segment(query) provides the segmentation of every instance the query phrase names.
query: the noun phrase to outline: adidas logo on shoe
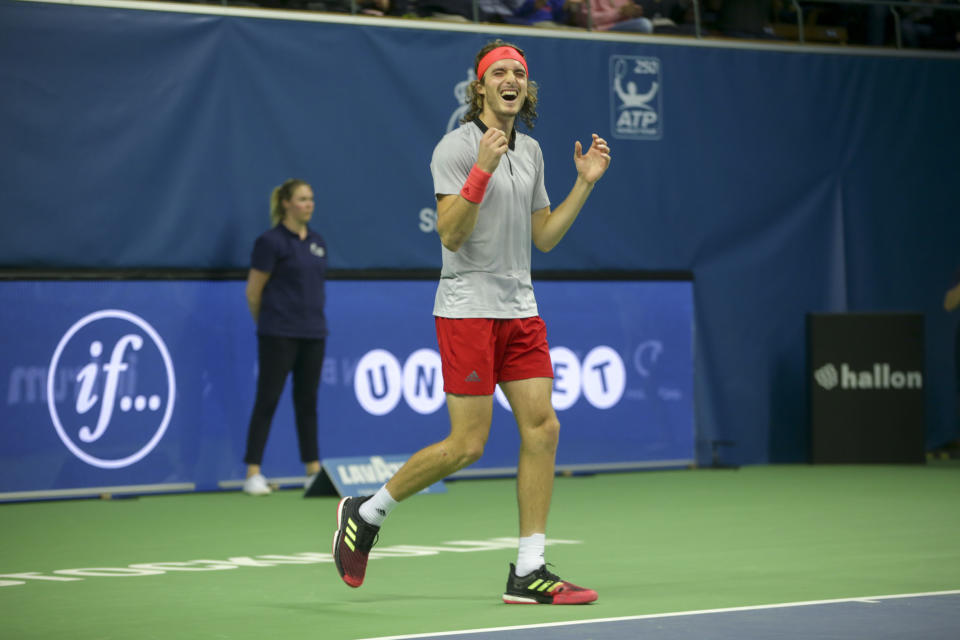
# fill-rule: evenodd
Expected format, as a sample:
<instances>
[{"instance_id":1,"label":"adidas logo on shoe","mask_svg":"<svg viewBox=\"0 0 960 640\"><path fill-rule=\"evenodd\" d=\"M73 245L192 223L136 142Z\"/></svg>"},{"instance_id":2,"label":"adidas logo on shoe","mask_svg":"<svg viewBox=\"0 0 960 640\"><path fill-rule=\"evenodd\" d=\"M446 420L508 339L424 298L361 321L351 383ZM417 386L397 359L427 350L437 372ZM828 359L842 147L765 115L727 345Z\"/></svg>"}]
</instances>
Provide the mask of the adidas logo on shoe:
<instances>
[{"instance_id":1,"label":"adidas logo on shoe","mask_svg":"<svg viewBox=\"0 0 960 640\"><path fill-rule=\"evenodd\" d=\"M481 380L480 376L478 375L476 371L472 371L465 379L466 382L480 382Z\"/></svg>"}]
</instances>

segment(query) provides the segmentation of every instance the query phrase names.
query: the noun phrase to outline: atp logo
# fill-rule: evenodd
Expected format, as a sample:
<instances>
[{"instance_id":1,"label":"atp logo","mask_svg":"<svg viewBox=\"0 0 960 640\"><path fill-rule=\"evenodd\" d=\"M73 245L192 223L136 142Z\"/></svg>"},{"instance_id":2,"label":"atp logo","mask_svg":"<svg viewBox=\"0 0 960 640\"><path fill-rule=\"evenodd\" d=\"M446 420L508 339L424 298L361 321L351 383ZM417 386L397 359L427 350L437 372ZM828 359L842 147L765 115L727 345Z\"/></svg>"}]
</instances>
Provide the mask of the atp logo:
<instances>
[{"instance_id":1,"label":"atp logo","mask_svg":"<svg viewBox=\"0 0 960 640\"><path fill-rule=\"evenodd\" d=\"M470 108L466 101L467 91L470 84L476 80L476 73L471 67L466 70L466 79L458 82L454 85L453 94L458 106L451 114L448 119L445 134L455 130L460 124L461 119ZM424 233L432 233L436 230L437 218L436 208L424 207L419 212L418 217L419 221L418 228Z\"/></svg>"},{"instance_id":2,"label":"atp logo","mask_svg":"<svg viewBox=\"0 0 960 640\"><path fill-rule=\"evenodd\" d=\"M52 357L47 376L47 404L53 424L62 442L75 456L92 466L107 469L116 469L132 465L147 455L162 438L169 424L175 401L175 377L173 364L165 343L153 327L140 317L122 310L103 310L88 315L75 323L60 340ZM55 399L54 386L59 366L80 372L75 376L78 387L75 396L58 404Z\"/></svg>"},{"instance_id":3,"label":"atp logo","mask_svg":"<svg viewBox=\"0 0 960 640\"><path fill-rule=\"evenodd\" d=\"M470 67L467 71L466 79L459 82L454 86L454 96L459 106L451 115L448 121L446 132L448 133L458 127L460 123L460 119L465 115L469 108L469 104L466 104L467 90L470 84L477 80L475 71Z\"/></svg>"},{"instance_id":4,"label":"atp logo","mask_svg":"<svg viewBox=\"0 0 960 640\"><path fill-rule=\"evenodd\" d=\"M659 140L663 135L662 119L661 64L659 58L615 55L610 57L611 99L611 127L614 137L622 139L651 140Z\"/></svg>"}]
</instances>

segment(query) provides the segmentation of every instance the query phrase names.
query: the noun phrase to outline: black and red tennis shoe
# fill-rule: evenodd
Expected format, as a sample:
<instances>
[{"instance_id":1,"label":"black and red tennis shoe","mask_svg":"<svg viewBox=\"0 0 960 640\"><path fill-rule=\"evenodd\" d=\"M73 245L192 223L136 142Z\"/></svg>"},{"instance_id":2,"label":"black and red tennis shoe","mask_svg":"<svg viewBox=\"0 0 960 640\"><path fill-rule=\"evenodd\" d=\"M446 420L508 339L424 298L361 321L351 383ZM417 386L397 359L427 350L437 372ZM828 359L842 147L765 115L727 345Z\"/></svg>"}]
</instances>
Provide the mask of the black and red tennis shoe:
<instances>
[{"instance_id":1,"label":"black and red tennis shoe","mask_svg":"<svg viewBox=\"0 0 960 640\"><path fill-rule=\"evenodd\" d=\"M333 538L333 557L338 573L345 583L351 587L359 587L363 583L370 550L376 542L380 527L369 524L360 517L359 508L370 496L360 498L354 497L342 498L337 507L337 529Z\"/></svg>"},{"instance_id":2,"label":"black and red tennis shoe","mask_svg":"<svg viewBox=\"0 0 960 640\"><path fill-rule=\"evenodd\" d=\"M511 563L505 592L502 597L503 601L508 604L585 604L598 600L598 595L596 591L580 587L564 580L547 570L545 565L525 577L518 577L515 572L515 565Z\"/></svg>"}]
</instances>

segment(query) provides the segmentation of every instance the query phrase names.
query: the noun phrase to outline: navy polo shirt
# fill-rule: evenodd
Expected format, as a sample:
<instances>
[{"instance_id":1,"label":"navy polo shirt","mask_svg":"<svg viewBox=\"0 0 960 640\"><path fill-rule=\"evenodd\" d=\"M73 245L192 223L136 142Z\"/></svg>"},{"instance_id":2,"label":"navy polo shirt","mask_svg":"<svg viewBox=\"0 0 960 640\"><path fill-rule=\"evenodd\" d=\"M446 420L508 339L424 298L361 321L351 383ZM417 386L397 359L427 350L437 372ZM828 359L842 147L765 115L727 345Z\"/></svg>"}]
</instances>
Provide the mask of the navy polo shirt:
<instances>
[{"instance_id":1,"label":"navy polo shirt","mask_svg":"<svg viewBox=\"0 0 960 640\"><path fill-rule=\"evenodd\" d=\"M259 315L257 334L262 335L307 338L324 338L328 334L324 312L327 257L326 245L322 236L308 228L306 238L302 240L281 223L257 238L252 252L251 263L252 268L269 273L270 277L264 288Z\"/></svg>"}]
</instances>

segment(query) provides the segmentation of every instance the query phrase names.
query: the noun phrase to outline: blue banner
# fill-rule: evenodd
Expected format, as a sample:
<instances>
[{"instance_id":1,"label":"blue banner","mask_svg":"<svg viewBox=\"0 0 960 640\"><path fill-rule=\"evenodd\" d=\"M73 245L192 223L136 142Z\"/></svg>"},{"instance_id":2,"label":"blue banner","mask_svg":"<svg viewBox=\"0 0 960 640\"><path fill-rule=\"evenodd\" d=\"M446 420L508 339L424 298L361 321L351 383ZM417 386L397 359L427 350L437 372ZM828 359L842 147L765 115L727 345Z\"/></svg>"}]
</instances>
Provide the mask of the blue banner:
<instances>
[{"instance_id":1,"label":"blue banner","mask_svg":"<svg viewBox=\"0 0 960 640\"><path fill-rule=\"evenodd\" d=\"M6 345L1 369L7 397L0 407L0 498L12 499L20 492L189 483L199 489L216 489L244 477L242 460L256 380L256 333L245 304L241 281L81 282L33 282L0 282L0 307L17 310L0 318L2 335L18 337ZM535 284L541 313L546 320L555 373L553 402L563 425L557 467L574 472L688 465L694 462L692 282L560 282L546 281ZM409 454L447 435L449 427L431 310L436 283L428 281L333 281L328 283L328 342L319 397L319 445L322 459ZM483 458L461 475L508 475L515 472L519 437L505 398L498 389L490 440ZM277 411L263 464L267 476L302 476L288 387Z\"/></svg>"},{"instance_id":2,"label":"blue banner","mask_svg":"<svg viewBox=\"0 0 960 640\"><path fill-rule=\"evenodd\" d=\"M253 240L267 227L269 190L292 175L312 183L318 200L313 223L328 241L330 269L437 269L440 263L429 160L435 143L459 120L476 50L496 36L523 47L540 92L535 137L543 148L547 192L555 205L563 200L575 178L573 146L596 132L611 144L613 163L558 249L532 257L535 270L679 270L696 274L699 459L709 461L711 440L731 441L727 454L740 463L803 462L808 449L804 319L809 312L908 311L926 315L927 441L933 447L960 437L951 354L956 318L943 312L942 299L960 260L960 190L953 141L960 139L960 60L956 54L794 46L486 25L460 27L422 20L330 17L319 13L235 11L196 3L180 14L175 4L137 4L152 10L0 0L0 192L8 220L0 237L0 266L18 268L127 268L246 269Z\"/></svg>"}]
</instances>

